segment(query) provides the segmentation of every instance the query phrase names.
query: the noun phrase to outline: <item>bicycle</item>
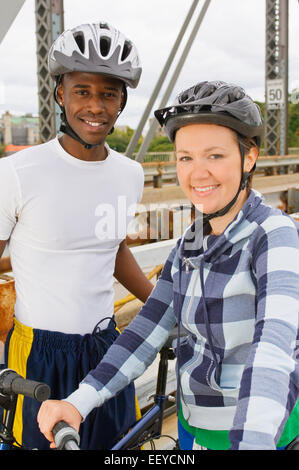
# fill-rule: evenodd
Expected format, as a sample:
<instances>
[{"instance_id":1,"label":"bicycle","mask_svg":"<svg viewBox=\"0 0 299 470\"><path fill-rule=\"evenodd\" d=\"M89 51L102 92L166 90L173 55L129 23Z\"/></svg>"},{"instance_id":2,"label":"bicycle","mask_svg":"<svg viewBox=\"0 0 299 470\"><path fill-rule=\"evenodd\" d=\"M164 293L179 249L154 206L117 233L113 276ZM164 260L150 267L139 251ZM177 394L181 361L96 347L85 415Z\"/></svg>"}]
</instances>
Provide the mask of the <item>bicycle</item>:
<instances>
[{"instance_id":1,"label":"bicycle","mask_svg":"<svg viewBox=\"0 0 299 470\"><path fill-rule=\"evenodd\" d=\"M154 449L153 441L162 437L162 425L167 401L172 402L176 400L173 396L165 394L166 388L168 368L168 361L175 358L172 342L177 336L177 329L173 329L167 341L160 351L160 356L157 381L156 384L156 392L154 396L154 404L141 418L110 450L140 450L146 443L151 442L152 449ZM4 430L0 432L0 450L22 449L22 446L15 442L12 431L16 405L18 394L22 394L42 402L50 397L50 389L47 384L32 381L23 378L10 369L6 369L0 372L0 407L3 407L6 411L5 419L3 424ZM54 426L53 431L56 446L58 450L80 450L80 437L77 431L61 420ZM287 450L299 450L299 439L298 437L288 445ZM174 439L174 446L172 450L179 450L179 444L177 439Z\"/></svg>"},{"instance_id":2,"label":"bicycle","mask_svg":"<svg viewBox=\"0 0 299 470\"><path fill-rule=\"evenodd\" d=\"M168 369L168 361L176 358L172 345L173 340L177 337L177 331L175 328L171 333L167 341L160 351L160 356L156 386L156 391L154 395L154 403L146 413L135 424L110 450L134 450L141 449L146 443L150 442L153 450L155 447L154 440L164 437L168 437L174 441L174 445L173 450L179 450L178 440L162 434L162 426L167 402L171 403L175 402L175 397L166 394L166 390ZM0 450L22 449L23 448L20 444L16 443L12 432L18 395L21 394L42 402L50 397L50 387L45 384L25 379L20 376L14 371L10 369L4 369L0 374L0 406L6 410L5 419L3 425L3 431L0 430ZM76 430L71 427L66 423L60 421L53 427L53 433L57 449L62 450L80 450L80 437Z\"/></svg>"},{"instance_id":3,"label":"bicycle","mask_svg":"<svg viewBox=\"0 0 299 470\"><path fill-rule=\"evenodd\" d=\"M155 448L154 440L164 437L168 437L174 440L174 446L172 450L179 450L179 444L177 439L162 434L162 427L166 405L167 401L171 402L175 402L175 397L166 394L166 390L168 369L168 361L176 358L172 345L173 340L177 338L177 329L175 328L170 334L166 342L159 352L160 356L158 369L158 373L156 385L156 392L154 395L154 404L116 444L109 450L113 451L118 450L140 450L143 446L149 442L151 443L151 449L154 450ZM80 440L78 433L66 423L60 422L53 427L53 432L55 443L58 449L73 450L80 450L79 446Z\"/></svg>"},{"instance_id":4,"label":"bicycle","mask_svg":"<svg viewBox=\"0 0 299 470\"><path fill-rule=\"evenodd\" d=\"M11 450L22 449L21 445L17 443L13 435L13 427L18 397L19 394L23 395L41 402L47 400L50 396L50 388L47 384L26 379L25 379L11 369L5 369L0 372L0 405L5 411L4 421L0 430L0 450Z\"/></svg>"}]
</instances>

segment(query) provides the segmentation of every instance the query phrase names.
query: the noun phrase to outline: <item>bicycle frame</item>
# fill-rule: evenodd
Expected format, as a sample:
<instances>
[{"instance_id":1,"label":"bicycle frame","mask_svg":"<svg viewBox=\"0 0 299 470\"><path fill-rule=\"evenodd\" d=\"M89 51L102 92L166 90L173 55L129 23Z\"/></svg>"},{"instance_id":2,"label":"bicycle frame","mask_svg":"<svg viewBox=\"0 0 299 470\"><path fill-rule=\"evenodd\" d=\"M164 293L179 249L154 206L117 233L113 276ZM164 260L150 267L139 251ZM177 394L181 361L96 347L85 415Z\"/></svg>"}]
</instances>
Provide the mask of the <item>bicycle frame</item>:
<instances>
[{"instance_id":1,"label":"bicycle frame","mask_svg":"<svg viewBox=\"0 0 299 470\"><path fill-rule=\"evenodd\" d=\"M16 408L17 402L17 395L10 395L6 397L0 394L0 406L6 410L3 425L3 429L0 433L0 450L9 450L13 448L14 438L12 430L15 417Z\"/></svg>"},{"instance_id":2,"label":"bicycle frame","mask_svg":"<svg viewBox=\"0 0 299 470\"><path fill-rule=\"evenodd\" d=\"M144 415L134 426L111 450L119 450L139 448L146 442L160 437L162 428L164 411L166 403L170 398L169 396L165 394L167 382L168 366L168 360L176 358L171 346L172 338L170 338L162 348L160 352L160 358L154 406L147 411Z\"/></svg>"},{"instance_id":3,"label":"bicycle frame","mask_svg":"<svg viewBox=\"0 0 299 470\"><path fill-rule=\"evenodd\" d=\"M139 448L147 441L159 437L161 432L160 427L160 421L162 423L163 416L164 404L169 397L165 396L158 398L160 403L153 406L135 425L116 445L111 448L111 450L117 450L132 449L132 445L135 448ZM156 424L157 418L159 418L158 429L151 434L151 427Z\"/></svg>"}]
</instances>

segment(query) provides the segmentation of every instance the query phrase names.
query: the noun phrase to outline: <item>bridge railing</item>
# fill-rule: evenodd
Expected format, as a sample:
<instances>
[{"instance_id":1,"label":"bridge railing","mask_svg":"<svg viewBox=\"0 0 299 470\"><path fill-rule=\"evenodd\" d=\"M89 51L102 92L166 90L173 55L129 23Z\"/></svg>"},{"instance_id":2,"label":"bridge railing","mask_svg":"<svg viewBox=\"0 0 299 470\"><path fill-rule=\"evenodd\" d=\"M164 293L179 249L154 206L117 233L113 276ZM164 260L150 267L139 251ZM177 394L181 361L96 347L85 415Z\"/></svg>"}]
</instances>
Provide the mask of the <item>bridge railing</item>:
<instances>
[{"instance_id":1,"label":"bridge railing","mask_svg":"<svg viewBox=\"0 0 299 470\"><path fill-rule=\"evenodd\" d=\"M260 156L256 162L257 172L264 173L265 176L277 174L285 174L299 172L299 154L293 154L295 155L275 156ZM153 185L153 187L162 187L163 182L171 180L176 181L176 161L152 161L142 163L143 171L144 169L145 182Z\"/></svg>"}]
</instances>

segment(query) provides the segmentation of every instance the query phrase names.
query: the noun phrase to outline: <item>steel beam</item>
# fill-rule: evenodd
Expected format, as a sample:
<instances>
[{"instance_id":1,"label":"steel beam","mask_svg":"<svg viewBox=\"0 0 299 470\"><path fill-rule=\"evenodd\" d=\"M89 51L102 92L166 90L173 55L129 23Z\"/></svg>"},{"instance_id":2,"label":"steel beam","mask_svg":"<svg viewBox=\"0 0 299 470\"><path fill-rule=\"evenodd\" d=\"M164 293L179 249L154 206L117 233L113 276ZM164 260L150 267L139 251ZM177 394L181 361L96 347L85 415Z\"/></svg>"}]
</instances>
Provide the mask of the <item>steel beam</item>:
<instances>
[{"instance_id":1,"label":"steel beam","mask_svg":"<svg viewBox=\"0 0 299 470\"><path fill-rule=\"evenodd\" d=\"M194 0L190 8L183 24L176 40L173 46L159 78L157 82L150 98L142 116L125 152L128 157L132 156L143 130L151 111L160 90L163 84L169 69L173 61L177 51L180 45L186 30L188 26L196 8L198 4L199 0Z\"/></svg>"},{"instance_id":2,"label":"steel beam","mask_svg":"<svg viewBox=\"0 0 299 470\"><path fill-rule=\"evenodd\" d=\"M265 153L268 155L275 155L278 153L284 156L288 151L287 133L288 99L288 0L266 0L266 38L265 77L266 81L265 132ZM283 99L271 102L269 92L269 88L276 83L277 85L277 92Z\"/></svg>"},{"instance_id":3,"label":"steel beam","mask_svg":"<svg viewBox=\"0 0 299 470\"><path fill-rule=\"evenodd\" d=\"M286 155L288 152L288 84L288 29L289 7L289 0L280 0L280 44L279 53L280 71L280 75L283 80L283 87L284 105L280 111L280 155Z\"/></svg>"},{"instance_id":4,"label":"steel beam","mask_svg":"<svg viewBox=\"0 0 299 470\"><path fill-rule=\"evenodd\" d=\"M45 142L56 136L60 124L59 109L53 98L54 83L48 71L47 62L48 52L53 42L59 35L63 31L64 27L63 0L35 0L36 33L37 55L38 96L39 108L39 119L40 141Z\"/></svg>"},{"instance_id":5,"label":"steel beam","mask_svg":"<svg viewBox=\"0 0 299 470\"><path fill-rule=\"evenodd\" d=\"M177 80L183 66L193 43L207 10L211 1L212 0L206 0L194 25L189 38L185 46L177 65L171 78L161 102L159 108L165 107ZM158 127L158 123L156 119L154 119L136 157L136 161L142 162L145 154L156 131Z\"/></svg>"},{"instance_id":6,"label":"steel beam","mask_svg":"<svg viewBox=\"0 0 299 470\"><path fill-rule=\"evenodd\" d=\"M26 0L10 0L9 2L5 1L6 2L2 1L1 9L0 22L0 44L2 41L9 29L19 12L23 5L25 1Z\"/></svg>"}]
</instances>

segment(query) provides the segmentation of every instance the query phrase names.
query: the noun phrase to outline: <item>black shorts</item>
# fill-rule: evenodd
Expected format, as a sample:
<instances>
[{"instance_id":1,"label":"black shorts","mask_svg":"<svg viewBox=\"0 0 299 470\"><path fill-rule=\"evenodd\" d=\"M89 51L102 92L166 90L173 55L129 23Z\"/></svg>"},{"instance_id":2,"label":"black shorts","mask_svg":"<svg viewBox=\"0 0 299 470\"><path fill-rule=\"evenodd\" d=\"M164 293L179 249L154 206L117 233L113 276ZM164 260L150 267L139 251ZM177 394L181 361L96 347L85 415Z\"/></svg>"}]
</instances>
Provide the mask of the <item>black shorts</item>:
<instances>
[{"instance_id":1,"label":"black shorts","mask_svg":"<svg viewBox=\"0 0 299 470\"><path fill-rule=\"evenodd\" d=\"M92 334L82 335L47 331L30 328L15 321L14 326L8 335L5 347L5 367L11 368L24 377L33 380L47 383L51 389L51 399L64 399L74 391L89 371L95 368L109 347L119 335L112 318L107 328L101 331L98 325ZM80 449L85 450L102 450L111 448L121 435L127 431L136 421L136 405L134 384L132 383L114 398L109 399L102 407L93 410L87 417L80 427ZM41 403L19 395L14 430L14 435L18 442L29 449L37 448L41 450L49 449L49 443L39 430L37 422L37 414Z\"/></svg>"}]
</instances>

